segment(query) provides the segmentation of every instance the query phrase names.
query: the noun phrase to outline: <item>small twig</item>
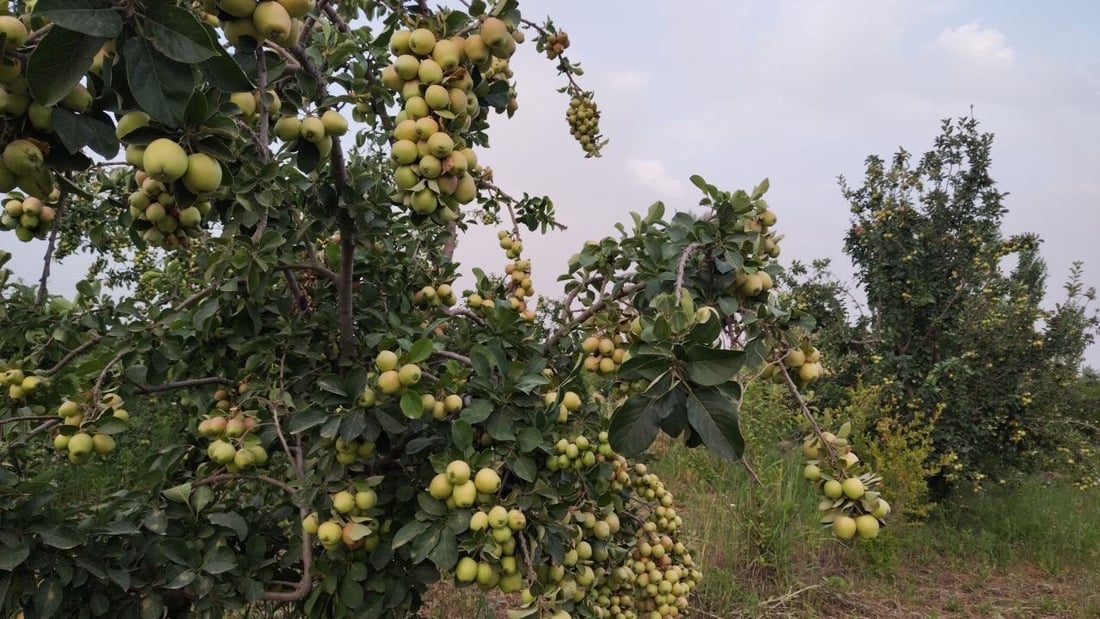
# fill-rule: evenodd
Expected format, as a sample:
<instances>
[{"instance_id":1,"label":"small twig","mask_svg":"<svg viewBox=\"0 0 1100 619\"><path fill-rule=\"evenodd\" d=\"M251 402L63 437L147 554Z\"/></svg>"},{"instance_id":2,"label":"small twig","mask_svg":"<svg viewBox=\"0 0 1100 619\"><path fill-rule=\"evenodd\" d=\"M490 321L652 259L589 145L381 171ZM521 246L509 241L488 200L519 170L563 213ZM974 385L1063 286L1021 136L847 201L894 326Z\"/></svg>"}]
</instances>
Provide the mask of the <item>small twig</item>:
<instances>
[{"instance_id":1,"label":"small twig","mask_svg":"<svg viewBox=\"0 0 1100 619\"><path fill-rule=\"evenodd\" d=\"M286 265L281 265L277 268L287 271L296 270L311 271L333 281L339 281L339 275L330 269L319 264L288 264Z\"/></svg>"},{"instance_id":2,"label":"small twig","mask_svg":"<svg viewBox=\"0 0 1100 619\"><path fill-rule=\"evenodd\" d=\"M798 403L802 412L810 423L814 433L825 448L830 461L837 459L837 452L831 443L824 438L823 433L821 429L790 375L784 363L780 361L777 366L784 377L789 391Z\"/></svg>"},{"instance_id":3,"label":"small twig","mask_svg":"<svg viewBox=\"0 0 1100 619\"><path fill-rule=\"evenodd\" d=\"M438 350L433 353L439 356L457 361L472 366L472 362L470 358L461 354L445 350Z\"/></svg>"},{"instance_id":4,"label":"small twig","mask_svg":"<svg viewBox=\"0 0 1100 619\"><path fill-rule=\"evenodd\" d=\"M47 247L43 261L44 262L35 304L38 308L45 304L48 296L47 284L51 269L51 264L56 247L56 241L61 226L65 203L68 192L62 189L60 195L53 223L50 232Z\"/></svg>"},{"instance_id":5,"label":"small twig","mask_svg":"<svg viewBox=\"0 0 1100 619\"><path fill-rule=\"evenodd\" d=\"M57 417L50 415L26 415L28 416L23 416L0 419L0 425L11 424L26 421L42 421L54 419Z\"/></svg>"},{"instance_id":6,"label":"small twig","mask_svg":"<svg viewBox=\"0 0 1100 619\"><path fill-rule=\"evenodd\" d=\"M467 308L459 307L453 307L451 308L446 308L445 313L452 316L461 316L469 318L480 326L486 326L487 324L482 318L472 311Z\"/></svg>"},{"instance_id":7,"label":"small twig","mask_svg":"<svg viewBox=\"0 0 1100 619\"><path fill-rule=\"evenodd\" d=\"M59 371L69 364L72 360L98 343L103 339L103 336L93 334L92 338L76 347L63 356L54 366L46 370L40 372L37 374L48 376L53 374Z\"/></svg>"},{"instance_id":8,"label":"small twig","mask_svg":"<svg viewBox=\"0 0 1100 619\"><path fill-rule=\"evenodd\" d=\"M821 587L821 584L817 584L813 585L810 585L796 591L793 591L783 595L771 598L760 603L761 606L774 607L782 605L786 603L805 592Z\"/></svg>"},{"instance_id":9,"label":"small twig","mask_svg":"<svg viewBox=\"0 0 1100 619\"><path fill-rule=\"evenodd\" d=\"M90 402L98 402L103 382L112 366L119 362L129 351L125 349L120 351L104 366L96 380L90 395Z\"/></svg>"},{"instance_id":10,"label":"small twig","mask_svg":"<svg viewBox=\"0 0 1100 619\"><path fill-rule=\"evenodd\" d=\"M238 480L258 480L281 489L289 494L296 494L298 490L279 480L266 475L259 474L253 475L249 475L237 473L219 473L192 483L192 488L209 485L213 485L227 481Z\"/></svg>"},{"instance_id":11,"label":"small twig","mask_svg":"<svg viewBox=\"0 0 1100 619\"><path fill-rule=\"evenodd\" d=\"M740 460L750 475L757 485L762 488L766 487L762 481L751 465L749 458L747 454L743 454Z\"/></svg>"},{"instance_id":12,"label":"small twig","mask_svg":"<svg viewBox=\"0 0 1100 619\"><path fill-rule=\"evenodd\" d=\"M218 384L226 386L233 386L233 381L220 377L206 377L202 378L188 379L158 385L138 385L135 390L137 393L145 395L181 389L196 387L214 384Z\"/></svg>"}]
</instances>

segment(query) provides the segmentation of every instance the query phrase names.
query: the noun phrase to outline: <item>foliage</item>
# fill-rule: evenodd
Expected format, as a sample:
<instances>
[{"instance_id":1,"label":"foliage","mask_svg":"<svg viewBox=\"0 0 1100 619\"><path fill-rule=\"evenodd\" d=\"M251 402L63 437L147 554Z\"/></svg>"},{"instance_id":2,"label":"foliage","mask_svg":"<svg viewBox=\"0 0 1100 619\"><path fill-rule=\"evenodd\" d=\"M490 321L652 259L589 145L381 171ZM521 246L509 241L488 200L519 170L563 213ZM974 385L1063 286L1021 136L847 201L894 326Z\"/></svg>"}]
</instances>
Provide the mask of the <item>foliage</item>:
<instances>
[{"instance_id":1,"label":"foliage","mask_svg":"<svg viewBox=\"0 0 1100 619\"><path fill-rule=\"evenodd\" d=\"M847 403L840 409L827 409L823 415L824 423L828 424L832 419L842 419L851 423L853 428L851 440L853 446L883 479L882 494L899 513L912 517L925 517L933 508L928 495L928 479L939 474L946 465L952 464L949 458L937 460L931 438L937 418L936 413L928 419L920 410L904 421L892 416L900 406L891 393L876 386L858 385L847 394Z\"/></svg>"},{"instance_id":2,"label":"foliage","mask_svg":"<svg viewBox=\"0 0 1100 619\"><path fill-rule=\"evenodd\" d=\"M433 9L426 4L293 0L117 3L112 0L41 0L3 17L2 190L8 192L3 223L18 239L47 238L47 260L80 250L125 263L104 272L109 288L85 279L71 301L1 274L0 376L7 390L0 426L0 610L30 617L218 616L256 602L284 604L306 617L394 617L415 613L428 586L440 579L523 595L517 616L681 615L701 574L683 542L673 496L637 457L663 432L732 459L742 455L739 372L778 367L813 320L780 300L771 284L782 272L766 180L750 191L726 192L694 176L705 212L667 214L659 202L613 237L587 244L570 262L560 312L535 314L531 262L523 254L521 229L546 232L559 225L546 197L511 198L478 160L493 113L511 116L519 107L509 59L530 32L567 81L570 126L586 156L605 147L592 94L576 84L582 70L564 55L569 40L555 25L523 19L514 0ZM511 228L500 232L504 276L475 271L474 290L456 291L453 252L462 232L482 221L502 221L506 212ZM61 481L71 466L128 466L116 489L92 485L84 501L62 502L80 495ZM794 396L822 372L815 359L785 381ZM174 436L139 461L118 452L165 433Z\"/></svg>"}]
</instances>

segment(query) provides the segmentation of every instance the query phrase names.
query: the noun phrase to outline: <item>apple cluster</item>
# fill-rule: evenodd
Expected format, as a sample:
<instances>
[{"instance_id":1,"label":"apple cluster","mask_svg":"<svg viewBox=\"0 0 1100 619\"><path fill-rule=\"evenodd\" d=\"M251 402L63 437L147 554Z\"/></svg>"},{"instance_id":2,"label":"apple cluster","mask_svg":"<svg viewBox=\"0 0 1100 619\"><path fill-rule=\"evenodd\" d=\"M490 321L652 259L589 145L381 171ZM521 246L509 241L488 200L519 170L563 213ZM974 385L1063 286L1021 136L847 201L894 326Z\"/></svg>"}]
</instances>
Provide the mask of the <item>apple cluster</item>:
<instances>
[{"instance_id":1,"label":"apple cluster","mask_svg":"<svg viewBox=\"0 0 1100 619\"><path fill-rule=\"evenodd\" d=\"M450 283L444 283L437 286L427 285L414 293L413 298L414 302L421 306L440 307L438 306L452 307L457 304L458 298Z\"/></svg>"},{"instance_id":2,"label":"apple cluster","mask_svg":"<svg viewBox=\"0 0 1100 619\"><path fill-rule=\"evenodd\" d=\"M303 118L289 115L281 115L274 125L274 134L281 140L291 144L300 139L311 143L315 145L321 158L326 158L331 153L333 138L337 138L347 133L349 129L348 121L337 111L333 109L324 110L320 115L307 115ZM277 113L278 107L269 106L269 113L273 110Z\"/></svg>"},{"instance_id":3,"label":"apple cluster","mask_svg":"<svg viewBox=\"0 0 1100 619\"><path fill-rule=\"evenodd\" d=\"M566 116L570 129L570 133L578 142L588 157L599 156L603 141L599 133L599 124L600 114L591 93L577 93L571 98Z\"/></svg>"},{"instance_id":4,"label":"apple cluster","mask_svg":"<svg viewBox=\"0 0 1100 619\"><path fill-rule=\"evenodd\" d=\"M558 423L568 423L571 413L578 411L582 408L582 400L577 392L567 391L561 395L561 402L558 403L558 391L550 391L544 394L544 402L548 407L558 404L558 414L557 419Z\"/></svg>"},{"instance_id":5,"label":"apple cluster","mask_svg":"<svg viewBox=\"0 0 1100 619\"><path fill-rule=\"evenodd\" d=\"M103 455L115 450L116 442L112 436L105 433L80 431L70 435L59 431L54 437L53 446L59 451L65 452L71 463L80 464L89 460L93 453ZM79 403L67 398L58 406L57 414L64 420L62 425L80 428L86 420L85 409ZM124 422L129 420L129 414L123 407L124 402L121 397L113 392L105 396L100 404L100 415L110 411L113 417Z\"/></svg>"},{"instance_id":6,"label":"apple cluster","mask_svg":"<svg viewBox=\"0 0 1100 619\"><path fill-rule=\"evenodd\" d=\"M501 478L494 469L486 467L479 469L475 475L468 463L462 460L454 460L447 465L444 471L436 474L429 483L428 492L435 499L446 502L450 509L460 509L469 508L478 503L479 495L487 496L497 492L501 484Z\"/></svg>"},{"instance_id":7,"label":"apple cluster","mask_svg":"<svg viewBox=\"0 0 1100 619\"><path fill-rule=\"evenodd\" d=\"M371 441L348 441L342 438L337 438L334 443L336 454L335 458L340 463L346 466L351 464L359 460L368 460L374 456L376 452L376 444Z\"/></svg>"},{"instance_id":8,"label":"apple cluster","mask_svg":"<svg viewBox=\"0 0 1100 619\"><path fill-rule=\"evenodd\" d=\"M582 351L586 356L583 362L584 369L590 372L608 375L615 373L626 359L628 344L622 333L605 333L601 336L592 335L584 339L581 346Z\"/></svg>"},{"instance_id":9,"label":"apple cluster","mask_svg":"<svg viewBox=\"0 0 1100 619\"><path fill-rule=\"evenodd\" d=\"M570 40L568 34L563 31L552 33L548 33L539 39L537 46L537 50L545 52L548 59L553 60L559 57L570 46Z\"/></svg>"},{"instance_id":10,"label":"apple cluster","mask_svg":"<svg viewBox=\"0 0 1100 619\"><path fill-rule=\"evenodd\" d=\"M322 523L317 512L310 513L302 522L303 533L315 535L324 548L331 552L342 546L350 550L354 550L363 547L369 551L374 549L381 540L378 523L370 512L377 506L378 498L376 491L363 481L350 489L341 490L331 496L331 517Z\"/></svg>"},{"instance_id":11,"label":"apple cluster","mask_svg":"<svg viewBox=\"0 0 1100 619\"><path fill-rule=\"evenodd\" d=\"M46 380L42 377L27 372L17 367L7 369L0 374L0 386L6 386L8 389L8 397L13 400L19 401L34 393L41 387L46 384Z\"/></svg>"},{"instance_id":12,"label":"apple cluster","mask_svg":"<svg viewBox=\"0 0 1100 619\"><path fill-rule=\"evenodd\" d=\"M464 556L459 559L455 569L455 579L459 584L476 583L485 590L497 587L506 594L520 591L524 585L523 577L515 554L516 546L515 534L526 528L527 520L525 514L518 509L497 504L487 510L479 509L472 513L469 523L469 530L480 542L484 552L479 558Z\"/></svg>"},{"instance_id":13,"label":"apple cluster","mask_svg":"<svg viewBox=\"0 0 1100 619\"><path fill-rule=\"evenodd\" d=\"M826 432L805 437L802 446L803 453L807 460L803 476L813 483L823 497L818 506L823 513L821 524L830 526L835 536L846 541L858 535L861 539L872 539L877 536L883 520L890 512L890 506L877 490L881 483L881 478L872 473L858 474L853 470L859 462L858 456L853 452L847 439L851 426L846 423L837 434Z\"/></svg>"},{"instance_id":14,"label":"apple cluster","mask_svg":"<svg viewBox=\"0 0 1100 619\"><path fill-rule=\"evenodd\" d=\"M507 24L501 19L490 17L482 22L478 32L465 37L455 37L437 40L435 33L427 28L395 31L391 38L390 48L395 57L394 63L384 68L381 74L382 83L401 97L401 111L396 115L391 156L395 165L394 178L397 189L394 199L422 216L437 213L443 221L454 221L460 217L460 206L476 199L477 187L474 175L478 172L477 156L461 137L470 127L473 120L482 113L473 77L475 66L482 74L482 87L487 95L490 79L505 76L484 74L494 68L494 60L506 60L515 52L516 41Z\"/></svg>"},{"instance_id":15,"label":"apple cluster","mask_svg":"<svg viewBox=\"0 0 1100 619\"><path fill-rule=\"evenodd\" d=\"M302 20L315 6L314 0L267 0L259 2L255 0L202 0L207 21L215 25L220 23L229 42L234 46L240 45L243 37L253 40L258 45L269 39L282 47L292 46L297 42L303 26Z\"/></svg>"},{"instance_id":16,"label":"apple cluster","mask_svg":"<svg viewBox=\"0 0 1100 619\"><path fill-rule=\"evenodd\" d=\"M197 430L199 435L211 440L207 448L207 454L211 461L224 466L229 472L234 473L265 465L268 459L268 455L259 436L253 432L259 424L255 411L244 411L232 404L228 392L220 388L214 395L215 409L198 424Z\"/></svg>"},{"instance_id":17,"label":"apple cluster","mask_svg":"<svg viewBox=\"0 0 1100 619\"><path fill-rule=\"evenodd\" d=\"M134 143L127 144L126 161L138 168L134 176L137 189L127 197L133 224L148 244L169 248L185 245L201 230L203 218L212 209L208 196L221 186L223 175L221 164L213 157L202 152L189 153L176 141L166 138L158 138L145 145ZM140 111L132 111L120 116L116 129L117 137L122 140L150 122L149 115Z\"/></svg>"},{"instance_id":18,"label":"apple cluster","mask_svg":"<svg viewBox=\"0 0 1100 619\"><path fill-rule=\"evenodd\" d=\"M28 196L21 199L14 196L3 204L3 212L0 216L0 228L14 230L18 239L25 242L35 238L43 238L54 220L56 215L55 209L38 198L33 196ZM56 190L50 197L57 196Z\"/></svg>"},{"instance_id":19,"label":"apple cluster","mask_svg":"<svg viewBox=\"0 0 1100 619\"><path fill-rule=\"evenodd\" d=\"M548 455L546 461L546 468L551 471L572 470L586 469L595 466L598 460L598 454L602 454L605 458L613 453L608 442L608 436L606 432L601 432L596 443L583 435L578 435L570 439L562 438L557 441L554 447L554 452ZM562 409L564 410L566 406L563 398Z\"/></svg>"},{"instance_id":20,"label":"apple cluster","mask_svg":"<svg viewBox=\"0 0 1100 619\"><path fill-rule=\"evenodd\" d=\"M505 265L505 278L503 282L504 295L511 310L517 311L524 320L531 322L535 320L535 314L528 304L527 298L533 296L535 292L531 271L531 261L521 258L523 247L522 242L505 231L498 231L499 244L511 261ZM478 291L466 290L465 295L467 304L471 309L490 308L496 306L495 295L492 291Z\"/></svg>"}]
</instances>

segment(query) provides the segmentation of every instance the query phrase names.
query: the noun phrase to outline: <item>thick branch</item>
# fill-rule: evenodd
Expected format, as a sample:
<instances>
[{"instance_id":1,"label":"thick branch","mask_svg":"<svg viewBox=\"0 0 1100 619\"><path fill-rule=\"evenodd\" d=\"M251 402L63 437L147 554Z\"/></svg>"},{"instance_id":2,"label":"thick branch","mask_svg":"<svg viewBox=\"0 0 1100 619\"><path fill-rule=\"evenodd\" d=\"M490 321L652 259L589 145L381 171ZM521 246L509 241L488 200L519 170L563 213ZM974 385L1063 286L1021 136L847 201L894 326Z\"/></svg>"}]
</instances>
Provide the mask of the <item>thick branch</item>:
<instances>
[{"instance_id":1,"label":"thick branch","mask_svg":"<svg viewBox=\"0 0 1100 619\"><path fill-rule=\"evenodd\" d=\"M436 355L463 363L466 365L472 365L472 361L469 357L453 352L444 350L434 351Z\"/></svg>"},{"instance_id":2,"label":"thick branch","mask_svg":"<svg viewBox=\"0 0 1100 619\"><path fill-rule=\"evenodd\" d=\"M39 373L41 375L49 376L59 371L69 364L74 359L81 354L100 342L104 338L99 335L93 335L90 339L70 351L52 367Z\"/></svg>"},{"instance_id":3,"label":"thick branch","mask_svg":"<svg viewBox=\"0 0 1100 619\"><path fill-rule=\"evenodd\" d=\"M312 535L302 531L302 571L300 580L291 591L264 591L263 600L280 601L297 601L303 599L310 593L312 586L311 566L312 562ZM305 507L299 508L300 518L303 520L309 515Z\"/></svg>"}]
</instances>

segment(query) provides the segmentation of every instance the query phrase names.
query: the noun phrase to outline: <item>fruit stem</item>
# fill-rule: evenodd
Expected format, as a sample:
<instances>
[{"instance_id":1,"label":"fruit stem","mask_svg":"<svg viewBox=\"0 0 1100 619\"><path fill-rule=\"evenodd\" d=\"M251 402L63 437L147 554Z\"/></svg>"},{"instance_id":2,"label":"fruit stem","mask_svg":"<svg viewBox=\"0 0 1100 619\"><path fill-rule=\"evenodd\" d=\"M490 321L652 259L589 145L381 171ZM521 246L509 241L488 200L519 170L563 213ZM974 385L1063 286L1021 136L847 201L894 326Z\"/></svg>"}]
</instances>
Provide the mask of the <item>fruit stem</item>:
<instances>
[{"instance_id":1,"label":"fruit stem","mask_svg":"<svg viewBox=\"0 0 1100 619\"><path fill-rule=\"evenodd\" d=\"M43 260L43 268L39 283L35 305L39 307L43 306L47 300L48 294L47 284L51 269L51 264L56 247L56 243L64 212L65 201L69 193L62 187L58 201L54 220L50 231L47 248Z\"/></svg>"}]
</instances>

